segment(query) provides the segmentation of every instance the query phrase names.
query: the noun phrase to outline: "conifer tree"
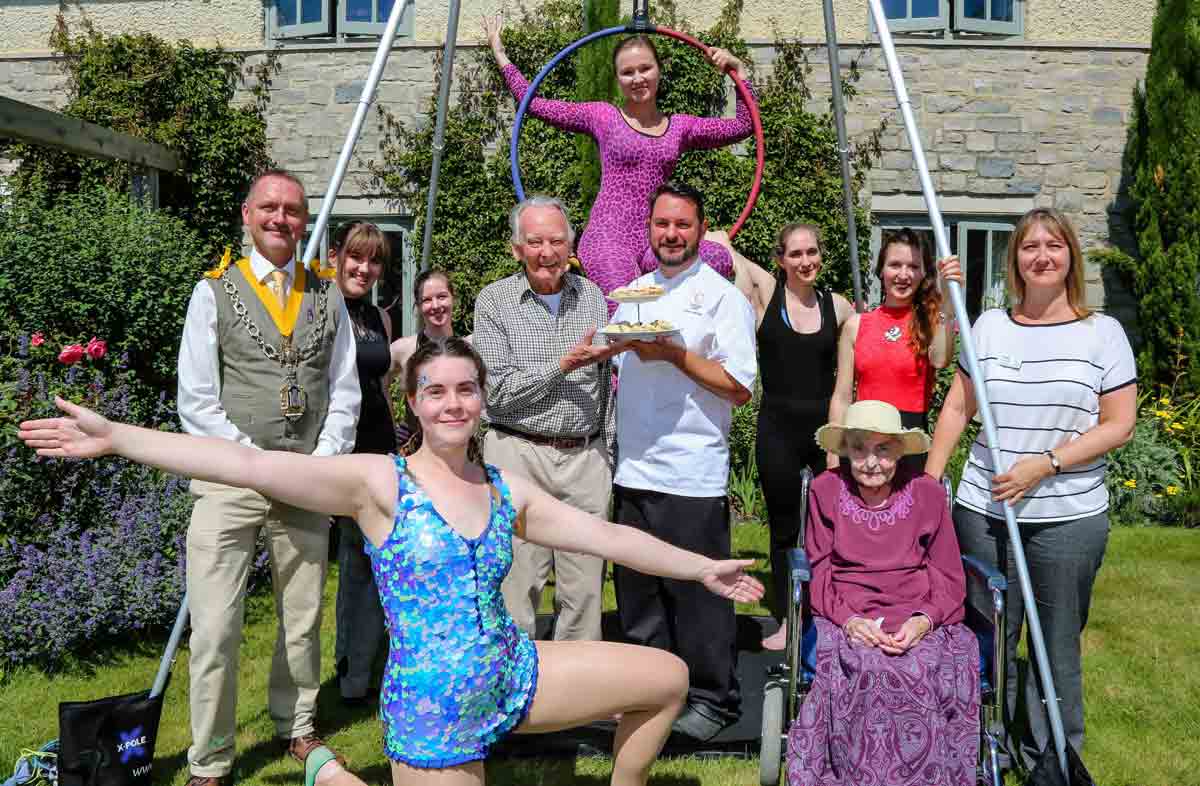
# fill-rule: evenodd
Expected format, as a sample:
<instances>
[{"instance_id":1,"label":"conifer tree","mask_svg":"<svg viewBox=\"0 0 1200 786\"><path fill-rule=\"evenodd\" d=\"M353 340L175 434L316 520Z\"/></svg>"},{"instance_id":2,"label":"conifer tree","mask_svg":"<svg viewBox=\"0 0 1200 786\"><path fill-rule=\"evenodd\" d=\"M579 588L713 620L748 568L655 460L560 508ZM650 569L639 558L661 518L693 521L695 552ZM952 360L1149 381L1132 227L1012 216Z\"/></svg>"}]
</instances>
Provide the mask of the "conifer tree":
<instances>
[{"instance_id":1,"label":"conifer tree","mask_svg":"<svg viewBox=\"0 0 1200 786\"><path fill-rule=\"evenodd\" d=\"M1144 384L1155 381L1170 384L1177 378L1193 392L1200 392L1200 0L1158 0L1145 82L1134 94L1134 114L1126 156L1132 178L1133 223L1140 257L1128 269L1137 300L1143 344L1138 360Z\"/></svg>"}]
</instances>

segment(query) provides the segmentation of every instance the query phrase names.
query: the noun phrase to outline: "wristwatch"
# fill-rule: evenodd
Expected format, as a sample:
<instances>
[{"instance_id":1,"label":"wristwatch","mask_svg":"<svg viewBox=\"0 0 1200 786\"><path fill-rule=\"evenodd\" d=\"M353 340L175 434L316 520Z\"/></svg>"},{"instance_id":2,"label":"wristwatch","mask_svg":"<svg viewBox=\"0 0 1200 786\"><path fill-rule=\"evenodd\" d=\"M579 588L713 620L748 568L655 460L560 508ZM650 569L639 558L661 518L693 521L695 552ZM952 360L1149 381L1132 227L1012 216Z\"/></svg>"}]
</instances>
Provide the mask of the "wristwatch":
<instances>
[{"instance_id":1,"label":"wristwatch","mask_svg":"<svg viewBox=\"0 0 1200 786\"><path fill-rule=\"evenodd\" d=\"M1061 474L1062 469L1061 462L1052 450L1047 450L1043 452L1049 459L1055 475Z\"/></svg>"}]
</instances>

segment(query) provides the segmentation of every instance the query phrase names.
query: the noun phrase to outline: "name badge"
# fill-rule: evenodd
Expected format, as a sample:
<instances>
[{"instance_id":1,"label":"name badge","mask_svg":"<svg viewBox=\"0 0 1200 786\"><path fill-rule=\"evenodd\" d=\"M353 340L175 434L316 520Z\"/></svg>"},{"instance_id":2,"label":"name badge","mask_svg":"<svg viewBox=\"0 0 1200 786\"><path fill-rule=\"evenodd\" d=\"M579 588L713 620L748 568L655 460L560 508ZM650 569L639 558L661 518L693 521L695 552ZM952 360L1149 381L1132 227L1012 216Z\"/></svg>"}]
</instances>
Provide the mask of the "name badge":
<instances>
[{"instance_id":1,"label":"name badge","mask_svg":"<svg viewBox=\"0 0 1200 786\"><path fill-rule=\"evenodd\" d=\"M999 365L1003 367L1015 370L1019 370L1022 364L1021 360L1012 355L1005 353L1001 353L997 355L996 359Z\"/></svg>"}]
</instances>

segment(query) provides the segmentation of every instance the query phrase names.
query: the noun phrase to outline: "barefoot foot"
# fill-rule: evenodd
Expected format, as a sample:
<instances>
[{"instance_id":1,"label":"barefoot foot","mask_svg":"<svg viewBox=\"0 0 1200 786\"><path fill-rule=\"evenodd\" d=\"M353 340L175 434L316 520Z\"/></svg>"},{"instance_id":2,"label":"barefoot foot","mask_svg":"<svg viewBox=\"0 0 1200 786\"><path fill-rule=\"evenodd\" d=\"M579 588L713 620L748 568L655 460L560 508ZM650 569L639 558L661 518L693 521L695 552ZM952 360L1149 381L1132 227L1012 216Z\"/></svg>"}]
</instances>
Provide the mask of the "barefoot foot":
<instances>
[{"instance_id":1,"label":"barefoot foot","mask_svg":"<svg viewBox=\"0 0 1200 786\"><path fill-rule=\"evenodd\" d=\"M785 649L787 642L787 624L783 623L777 632L763 639L761 644L764 650L779 651Z\"/></svg>"}]
</instances>

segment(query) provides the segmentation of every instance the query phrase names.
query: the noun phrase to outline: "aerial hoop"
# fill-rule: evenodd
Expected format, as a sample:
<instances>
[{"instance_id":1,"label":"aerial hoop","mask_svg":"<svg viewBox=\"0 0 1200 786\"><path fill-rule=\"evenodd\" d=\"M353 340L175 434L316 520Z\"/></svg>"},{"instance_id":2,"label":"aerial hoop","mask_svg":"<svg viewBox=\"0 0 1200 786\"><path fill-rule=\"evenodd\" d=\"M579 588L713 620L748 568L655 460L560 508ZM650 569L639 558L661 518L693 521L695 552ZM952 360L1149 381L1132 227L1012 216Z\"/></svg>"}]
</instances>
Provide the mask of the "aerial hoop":
<instances>
[{"instance_id":1,"label":"aerial hoop","mask_svg":"<svg viewBox=\"0 0 1200 786\"><path fill-rule=\"evenodd\" d=\"M582 46L599 39L620 34L657 34L673 38L688 44L704 53L710 48L692 36L675 30L647 23L644 17L635 16L634 22L628 25L616 26L593 32L566 46L553 57L539 72L530 84L516 111L510 144L510 162L512 179L518 200L524 200L525 194L520 174L518 149L520 133L528 107L534 98L541 83L560 62ZM757 105L752 94L744 82L730 75L738 94L750 112L756 146L756 170L748 198L740 215L728 232L730 239L736 235L752 211L760 191L764 167L764 140L762 126Z\"/></svg>"}]
</instances>

